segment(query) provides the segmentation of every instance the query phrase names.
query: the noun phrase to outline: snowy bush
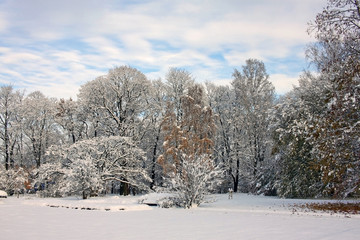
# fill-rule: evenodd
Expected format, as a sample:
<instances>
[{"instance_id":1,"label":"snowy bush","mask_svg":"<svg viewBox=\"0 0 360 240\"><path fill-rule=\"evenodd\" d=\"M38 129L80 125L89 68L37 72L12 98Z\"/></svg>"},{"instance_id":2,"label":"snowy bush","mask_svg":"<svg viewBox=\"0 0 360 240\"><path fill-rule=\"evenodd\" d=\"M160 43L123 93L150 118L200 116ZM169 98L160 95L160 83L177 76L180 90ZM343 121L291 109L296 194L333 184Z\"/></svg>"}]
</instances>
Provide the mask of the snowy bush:
<instances>
[{"instance_id":1,"label":"snowy bush","mask_svg":"<svg viewBox=\"0 0 360 240\"><path fill-rule=\"evenodd\" d=\"M33 170L33 174L36 178L34 184L34 188L41 191L36 193L41 197L60 197L64 195L63 191L61 184L62 184L67 173L67 169L63 166L60 160L51 162L42 164L40 168Z\"/></svg>"},{"instance_id":2,"label":"snowy bush","mask_svg":"<svg viewBox=\"0 0 360 240\"><path fill-rule=\"evenodd\" d=\"M175 173L169 174L170 178L170 189L174 192L174 196L162 201L162 205L169 207L174 204L186 208L198 206L205 201L205 196L208 194L222 183L224 171L220 165L214 165L209 156L205 154L198 157L192 158L184 154L182 156L183 160L181 170Z\"/></svg>"},{"instance_id":3,"label":"snowy bush","mask_svg":"<svg viewBox=\"0 0 360 240\"><path fill-rule=\"evenodd\" d=\"M67 194L71 194L82 195L83 199L87 199L92 193L97 192L102 190L103 186L103 182L101 178L100 174L93 162L91 158L85 159L77 159L71 163L66 175L62 184L62 192L66 192Z\"/></svg>"},{"instance_id":4,"label":"snowy bush","mask_svg":"<svg viewBox=\"0 0 360 240\"><path fill-rule=\"evenodd\" d=\"M161 199L158 202L158 206L160 206L162 208L170 208L174 207L178 205L178 199L174 197L165 197Z\"/></svg>"},{"instance_id":5,"label":"snowy bush","mask_svg":"<svg viewBox=\"0 0 360 240\"><path fill-rule=\"evenodd\" d=\"M25 186L24 184L27 179L27 175L23 168L20 167L14 168L7 170L2 166L0 168L0 190L4 190L5 191L10 195L14 194L15 193L20 193L20 192L25 190Z\"/></svg>"}]
</instances>

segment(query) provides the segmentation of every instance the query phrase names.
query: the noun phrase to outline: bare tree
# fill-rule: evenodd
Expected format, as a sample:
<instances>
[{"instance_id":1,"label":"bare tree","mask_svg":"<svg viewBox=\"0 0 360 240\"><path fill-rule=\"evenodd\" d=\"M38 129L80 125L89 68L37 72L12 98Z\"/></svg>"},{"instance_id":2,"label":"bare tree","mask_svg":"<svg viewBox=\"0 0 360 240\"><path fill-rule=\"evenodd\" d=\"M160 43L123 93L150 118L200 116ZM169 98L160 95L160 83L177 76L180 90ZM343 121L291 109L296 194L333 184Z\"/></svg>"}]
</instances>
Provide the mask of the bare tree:
<instances>
[{"instance_id":1,"label":"bare tree","mask_svg":"<svg viewBox=\"0 0 360 240\"><path fill-rule=\"evenodd\" d=\"M7 170L14 165L14 149L18 141L18 135L21 134L18 120L19 120L18 114L19 114L18 110L23 95L18 91L14 91L12 86L2 86L0 89L0 139L2 140L3 144L1 151L4 156L5 162L5 169Z\"/></svg>"},{"instance_id":2,"label":"bare tree","mask_svg":"<svg viewBox=\"0 0 360 240\"><path fill-rule=\"evenodd\" d=\"M112 136L110 135L129 136L141 139L142 135L137 128L146 117L144 115L146 108L148 94L151 83L145 76L145 75L136 69L126 66L121 66L110 70L106 76L99 77L92 81L87 83L80 88L79 100L84 107L88 109L89 113L92 114L93 127L95 132L95 136L98 136L98 132L101 131L101 135Z\"/></svg>"},{"instance_id":3,"label":"bare tree","mask_svg":"<svg viewBox=\"0 0 360 240\"><path fill-rule=\"evenodd\" d=\"M224 189L231 187L236 193L238 191L239 181L240 181L241 159L240 155L241 151L240 146L238 141L236 118L234 107L235 95L234 91L228 86L216 86L207 82L207 98L210 106L214 113L217 131L215 139L214 150L214 157L217 161L222 163L226 169L228 181Z\"/></svg>"},{"instance_id":4,"label":"bare tree","mask_svg":"<svg viewBox=\"0 0 360 240\"><path fill-rule=\"evenodd\" d=\"M170 68L166 76L166 82L167 96L169 101L174 105L176 120L179 121L181 120L183 112L182 109L182 100L184 96L188 93L188 89L194 84L194 80L189 72L183 69L174 68Z\"/></svg>"},{"instance_id":5,"label":"bare tree","mask_svg":"<svg viewBox=\"0 0 360 240\"><path fill-rule=\"evenodd\" d=\"M56 123L60 125L64 131L65 131L69 141L73 143L84 138L87 138L87 126L86 111L84 112L80 109L79 102L75 101L70 98L69 100L61 99L57 103L55 115L55 119Z\"/></svg>"},{"instance_id":6,"label":"bare tree","mask_svg":"<svg viewBox=\"0 0 360 240\"><path fill-rule=\"evenodd\" d=\"M234 79L232 83L235 93L234 110L236 114L234 121L237 138L236 144L238 144L241 150L240 155L245 168L250 175L249 176L251 183L250 187L253 192L260 187L257 178L261 178L260 164L265 161L269 153L269 132L269 111L273 105L274 97L274 88L270 81L263 62L253 59L249 59L243 67L241 72L235 69L233 75Z\"/></svg>"},{"instance_id":7,"label":"bare tree","mask_svg":"<svg viewBox=\"0 0 360 240\"><path fill-rule=\"evenodd\" d=\"M23 129L24 133L28 140L28 146L31 153L35 162L36 167L40 167L43 157L48 146L59 143L60 139L55 125L54 119L55 105L55 99L50 99L45 97L41 92L37 91L30 94L25 98L21 108L21 113L23 120Z\"/></svg>"}]
</instances>

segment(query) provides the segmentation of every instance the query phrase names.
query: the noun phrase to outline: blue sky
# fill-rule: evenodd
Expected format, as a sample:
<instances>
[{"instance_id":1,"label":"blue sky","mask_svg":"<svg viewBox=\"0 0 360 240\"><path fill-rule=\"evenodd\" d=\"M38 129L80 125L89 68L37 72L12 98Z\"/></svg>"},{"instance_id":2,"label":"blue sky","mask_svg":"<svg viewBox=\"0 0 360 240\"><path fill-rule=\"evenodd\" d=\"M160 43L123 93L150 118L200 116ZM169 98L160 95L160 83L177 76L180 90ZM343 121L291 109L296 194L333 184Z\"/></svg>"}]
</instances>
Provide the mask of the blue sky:
<instances>
[{"instance_id":1,"label":"blue sky","mask_svg":"<svg viewBox=\"0 0 360 240\"><path fill-rule=\"evenodd\" d=\"M11 84L17 88L25 88L28 93L35 90L40 90L47 96L61 98L76 97L80 85L97 77L106 74L108 70L116 66L129 65L145 73L149 79L163 78L170 67L184 68L189 71L198 82L211 81L217 84L229 84L234 67L240 69L248 57L262 60L278 93L282 94L291 89L292 84L296 84L300 74L307 66L305 59L305 48L313 39L306 34L307 25L326 4L326 0L166 0L142 1L118 0L0 0L0 84Z\"/></svg>"}]
</instances>

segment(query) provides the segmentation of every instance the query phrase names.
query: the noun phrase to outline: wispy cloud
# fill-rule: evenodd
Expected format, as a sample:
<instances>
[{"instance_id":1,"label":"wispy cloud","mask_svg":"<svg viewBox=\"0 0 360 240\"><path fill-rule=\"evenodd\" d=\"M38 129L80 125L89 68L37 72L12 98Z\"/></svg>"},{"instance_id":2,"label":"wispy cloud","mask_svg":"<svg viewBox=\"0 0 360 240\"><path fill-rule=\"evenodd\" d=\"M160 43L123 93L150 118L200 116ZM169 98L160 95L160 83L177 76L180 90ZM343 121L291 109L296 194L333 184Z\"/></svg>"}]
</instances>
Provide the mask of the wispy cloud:
<instances>
[{"instance_id":1,"label":"wispy cloud","mask_svg":"<svg viewBox=\"0 0 360 240\"><path fill-rule=\"evenodd\" d=\"M276 0L272 1L230 0L221 1L211 0L183 1L179 0L137 1L98 1L76 0L50 1L43 0L19 1L4 0L0 4L0 32L2 36L0 40L0 83L10 82L17 87L43 91L47 95L57 97L75 97L80 85L98 76L106 73L108 69L120 65L130 65L139 69L152 78L164 77L169 67L180 67L188 69L198 81L228 82L234 68L240 68L248 58L256 58L264 61L278 92L285 92L291 88L290 82L294 82L304 66L303 49L310 40L306 33L306 23L314 18L317 13L325 6L326 0Z\"/></svg>"}]
</instances>

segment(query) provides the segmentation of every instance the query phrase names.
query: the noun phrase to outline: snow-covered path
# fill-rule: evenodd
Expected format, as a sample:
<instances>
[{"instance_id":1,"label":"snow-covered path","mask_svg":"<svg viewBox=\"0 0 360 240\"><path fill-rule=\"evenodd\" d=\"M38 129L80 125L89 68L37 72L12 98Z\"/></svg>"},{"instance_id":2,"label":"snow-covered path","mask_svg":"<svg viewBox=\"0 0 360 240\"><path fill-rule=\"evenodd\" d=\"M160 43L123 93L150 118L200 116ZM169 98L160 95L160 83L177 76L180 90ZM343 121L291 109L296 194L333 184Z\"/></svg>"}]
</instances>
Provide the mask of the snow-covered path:
<instances>
[{"instance_id":1,"label":"snow-covered path","mask_svg":"<svg viewBox=\"0 0 360 240\"><path fill-rule=\"evenodd\" d=\"M68 240L117 239L244 239L353 239L357 239L360 234L360 216L343 217L343 215L333 216L326 214L293 214L287 206L289 204L305 202L305 200L287 200L257 196L250 196L242 194L235 194L233 200L228 200L226 195L217 195L218 201L213 203L205 204L201 207L189 210L179 209L164 209L137 204L137 197L117 197L95 198L87 200L67 199L35 199L23 197L0 200L0 239L7 240L51 240L64 239ZM81 207L96 208L102 210L80 210ZM45 205L62 206L58 208L45 206Z\"/></svg>"}]
</instances>

